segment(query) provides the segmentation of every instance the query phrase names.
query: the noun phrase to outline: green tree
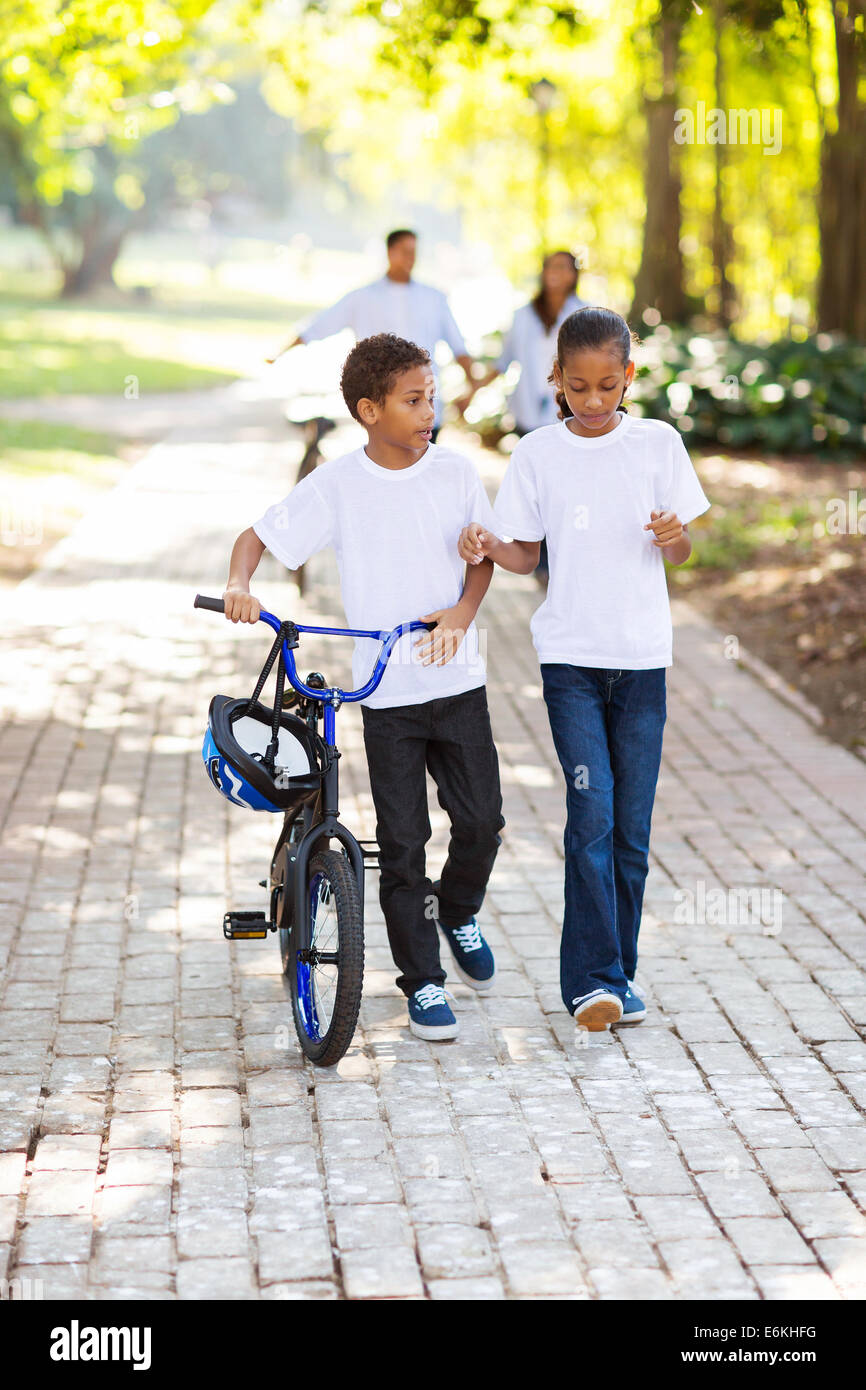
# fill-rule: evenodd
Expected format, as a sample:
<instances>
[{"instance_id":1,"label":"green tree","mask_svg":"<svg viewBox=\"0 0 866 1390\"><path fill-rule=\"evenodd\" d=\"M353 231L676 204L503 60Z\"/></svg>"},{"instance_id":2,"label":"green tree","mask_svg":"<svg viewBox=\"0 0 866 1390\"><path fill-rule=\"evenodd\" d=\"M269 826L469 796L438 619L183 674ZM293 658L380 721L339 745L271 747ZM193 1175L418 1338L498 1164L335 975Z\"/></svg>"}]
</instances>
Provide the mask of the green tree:
<instances>
[{"instance_id":1,"label":"green tree","mask_svg":"<svg viewBox=\"0 0 866 1390\"><path fill-rule=\"evenodd\" d=\"M250 63L242 44L249 43L262 0L111 0L15 0L6 6L0 38L0 144L15 187L20 216L41 231L61 272L64 294L80 293L108 276L122 240L146 205L140 144L153 133L175 122L180 114L207 110L214 102L233 100L230 78Z\"/></svg>"}]
</instances>

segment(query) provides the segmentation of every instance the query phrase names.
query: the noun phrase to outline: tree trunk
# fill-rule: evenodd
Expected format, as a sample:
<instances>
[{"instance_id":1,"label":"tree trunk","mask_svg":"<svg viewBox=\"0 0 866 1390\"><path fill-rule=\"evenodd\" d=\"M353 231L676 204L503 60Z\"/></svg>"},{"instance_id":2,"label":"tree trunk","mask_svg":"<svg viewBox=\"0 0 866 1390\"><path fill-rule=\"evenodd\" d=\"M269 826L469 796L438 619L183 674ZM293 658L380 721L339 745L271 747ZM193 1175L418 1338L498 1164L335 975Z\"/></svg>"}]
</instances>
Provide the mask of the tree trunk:
<instances>
[{"instance_id":1,"label":"tree trunk","mask_svg":"<svg viewBox=\"0 0 866 1390\"><path fill-rule=\"evenodd\" d=\"M665 11L659 25L664 89L659 98L644 98L647 124L647 152L645 174L646 211L641 262L636 278L630 316L638 321L647 307L655 308L667 323L683 323L687 317L689 308L683 285L683 267L681 250L680 179L677 161L674 114L677 107L676 70L682 26L679 14Z\"/></svg>"},{"instance_id":2,"label":"tree trunk","mask_svg":"<svg viewBox=\"0 0 866 1390\"><path fill-rule=\"evenodd\" d=\"M113 284L112 273L124 239L129 229L129 224L107 223L98 209L94 209L81 230L81 254L76 264L64 266L64 281L60 297L68 298L86 294L99 287Z\"/></svg>"},{"instance_id":3,"label":"tree trunk","mask_svg":"<svg viewBox=\"0 0 866 1390\"><path fill-rule=\"evenodd\" d=\"M834 17L839 89L836 131L825 136L822 149L819 213L821 264L818 292L818 327L823 331L838 331L860 341L866 341L866 106L858 98L858 85L866 71L866 37L855 29L855 21L866 13L865 0L849 0L846 14L839 5L834 7Z\"/></svg>"},{"instance_id":4,"label":"tree trunk","mask_svg":"<svg viewBox=\"0 0 866 1390\"><path fill-rule=\"evenodd\" d=\"M737 314L736 296L728 274L731 257L732 237L730 224L725 214L723 190L724 186L723 174L728 162L727 144L719 141L715 145L715 177L712 240L715 291L717 296L715 316L720 326L728 330ZM725 94L726 84L722 48L722 36L725 23L725 12L720 0L716 0L714 9L715 49L715 84L714 105L716 109L726 110Z\"/></svg>"}]
</instances>

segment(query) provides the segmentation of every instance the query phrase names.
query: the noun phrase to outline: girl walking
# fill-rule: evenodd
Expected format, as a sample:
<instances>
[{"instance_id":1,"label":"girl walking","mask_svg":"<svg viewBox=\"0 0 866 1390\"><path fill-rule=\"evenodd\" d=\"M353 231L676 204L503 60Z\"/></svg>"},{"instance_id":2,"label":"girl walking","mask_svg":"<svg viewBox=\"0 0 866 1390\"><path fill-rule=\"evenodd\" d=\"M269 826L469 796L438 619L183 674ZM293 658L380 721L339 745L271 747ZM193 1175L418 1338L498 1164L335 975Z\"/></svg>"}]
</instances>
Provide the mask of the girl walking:
<instances>
[{"instance_id":1,"label":"girl walking","mask_svg":"<svg viewBox=\"0 0 866 1390\"><path fill-rule=\"evenodd\" d=\"M639 930L648 861L650 829L666 716L665 669L672 664L672 630L664 564L681 565L692 553L687 524L709 507L679 433L665 422L629 416L622 401L634 375L631 332L623 317L607 309L586 306L567 317L559 331L552 377L562 420L527 434L515 447L494 508L502 540L476 522L461 532L460 553L471 564L488 557L509 571L530 574L537 564L541 540L547 538L551 573L547 595L530 622L554 744L566 780L565 910L560 957L562 999L580 1027L599 1032L613 1023L641 1021L647 1010L634 990Z\"/></svg>"}]
</instances>

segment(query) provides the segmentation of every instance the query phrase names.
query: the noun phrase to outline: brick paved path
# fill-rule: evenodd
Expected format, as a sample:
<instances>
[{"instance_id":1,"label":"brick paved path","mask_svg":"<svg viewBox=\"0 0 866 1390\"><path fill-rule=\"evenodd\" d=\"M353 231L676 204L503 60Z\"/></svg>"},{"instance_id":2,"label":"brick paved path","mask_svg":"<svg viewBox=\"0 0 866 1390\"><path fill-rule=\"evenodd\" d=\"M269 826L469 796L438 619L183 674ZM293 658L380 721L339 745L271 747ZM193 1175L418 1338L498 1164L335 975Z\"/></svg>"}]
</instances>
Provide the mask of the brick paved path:
<instances>
[{"instance_id":1,"label":"brick paved path","mask_svg":"<svg viewBox=\"0 0 866 1390\"><path fill-rule=\"evenodd\" d=\"M44 1298L858 1298L866 1295L866 1003L863 990L866 769L724 656L723 637L680 606L638 982L651 1007L646 1023L578 1044L557 987L563 803L526 623L538 596L531 581L498 573L484 614L508 827L482 920L500 967L496 989L483 1000L453 981L462 1031L458 1042L431 1046L409 1035L372 882L368 901L366 994L355 1045L337 1071L319 1072L300 1060L274 942L227 945L219 928L225 906L259 906L275 823L227 807L206 782L198 753L209 696L247 690L263 654L263 636L190 609L194 590L220 592L231 538L285 487L297 455L271 404L255 414L231 390L150 452L36 575L8 596L2 643L4 710L0 762L7 791L1 878L0 958L5 966L0 1026L0 1272ZM268 557L257 590L279 614L336 616L333 562L318 556L306 605ZM374 833L356 710L340 714L345 819L364 837ZM334 641L305 649L301 669L348 670L347 651ZM437 808L430 857L441 863L445 825ZM763 923L745 890L765 890Z\"/></svg>"}]
</instances>

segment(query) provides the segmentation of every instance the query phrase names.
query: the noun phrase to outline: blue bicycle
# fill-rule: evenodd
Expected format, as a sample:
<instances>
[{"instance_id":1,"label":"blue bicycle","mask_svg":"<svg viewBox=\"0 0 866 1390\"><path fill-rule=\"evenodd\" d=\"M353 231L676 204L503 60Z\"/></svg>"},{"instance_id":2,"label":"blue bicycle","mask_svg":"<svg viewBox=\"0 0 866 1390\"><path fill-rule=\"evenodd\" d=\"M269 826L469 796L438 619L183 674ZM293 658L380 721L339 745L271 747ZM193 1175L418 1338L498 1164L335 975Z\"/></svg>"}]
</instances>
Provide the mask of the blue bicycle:
<instances>
[{"instance_id":1,"label":"blue bicycle","mask_svg":"<svg viewBox=\"0 0 866 1390\"><path fill-rule=\"evenodd\" d=\"M262 611L259 617L276 635L251 697L238 699L217 695L211 702L202 753L206 771L216 789L234 805L283 814L283 824L272 856L269 879L260 884L270 889L270 912L226 912L222 929L229 940L265 939L270 931L278 932L283 972L289 981L296 1031L304 1054L321 1067L336 1064L352 1042L361 1002L364 958L364 862L378 859L376 842L358 841L339 819L338 770L339 754L335 739L335 714L342 704L363 700L377 689L397 642L408 633L433 630L435 622L411 621L386 632L298 625ZM364 687L350 691L328 686L321 673L311 672L303 682L297 675L294 653L302 633L372 638L383 643L373 670ZM262 705L260 697L275 662L277 667L274 706ZM224 600L197 595L193 606L224 613Z\"/></svg>"}]
</instances>

